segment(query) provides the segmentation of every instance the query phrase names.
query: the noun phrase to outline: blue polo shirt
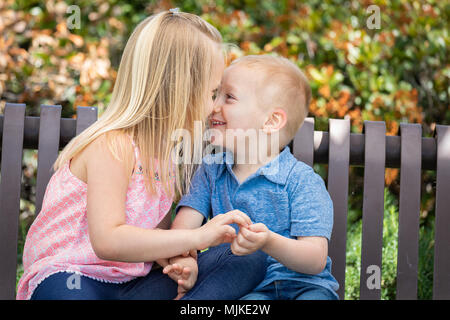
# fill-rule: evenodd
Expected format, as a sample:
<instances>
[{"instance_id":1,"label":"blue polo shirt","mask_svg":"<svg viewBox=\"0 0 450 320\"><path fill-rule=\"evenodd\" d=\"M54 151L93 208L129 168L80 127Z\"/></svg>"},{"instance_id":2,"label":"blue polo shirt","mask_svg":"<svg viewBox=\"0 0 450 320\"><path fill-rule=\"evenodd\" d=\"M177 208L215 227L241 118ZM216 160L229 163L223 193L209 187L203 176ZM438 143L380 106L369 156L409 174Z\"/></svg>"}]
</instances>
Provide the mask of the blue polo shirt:
<instances>
[{"instance_id":1,"label":"blue polo shirt","mask_svg":"<svg viewBox=\"0 0 450 320\"><path fill-rule=\"evenodd\" d=\"M333 222L333 205L322 178L309 166L298 160L291 154L289 147L286 148L274 159L259 169L240 184L232 169L234 161L232 152L226 152L204 156L202 163L194 174L188 194L182 197L176 208L176 213L181 206L188 206L198 211L206 218L226 213L233 210L240 210L249 216L253 223L263 223L272 231L286 237L295 239L299 236L321 236L330 240ZM302 274L289 269L273 258L269 256L267 272L265 278L257 287L261 288L277 280L289 280L305 282L322 286L334 292L339 288L338 283L331 274L331 260L328 256L325 269L317 275Z\"/></svg>"}]
</instances>

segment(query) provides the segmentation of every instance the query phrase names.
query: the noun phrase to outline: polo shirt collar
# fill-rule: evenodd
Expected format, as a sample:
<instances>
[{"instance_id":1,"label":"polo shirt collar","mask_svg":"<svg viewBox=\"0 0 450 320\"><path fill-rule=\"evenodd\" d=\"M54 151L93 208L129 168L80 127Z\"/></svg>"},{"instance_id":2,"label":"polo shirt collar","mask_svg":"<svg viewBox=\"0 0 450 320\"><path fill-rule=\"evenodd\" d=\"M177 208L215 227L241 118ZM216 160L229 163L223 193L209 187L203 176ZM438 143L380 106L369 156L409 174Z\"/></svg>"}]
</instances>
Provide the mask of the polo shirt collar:
<instances>
[{"instance_id":1,"label":"polo shirt collar","mask_svg":"<svg viewBox=\"0 0 450 320\"><path fill-rule=\"evenodd\" d=\"M290 147L286 146L279 155L269 162L257 170L252 176L264 175L267 179L275 183L280 184L285 184L292 168L296 163L297 161L290 151ZM224 158L226 166L230 174L233 174L232 169L234 162L234 156L232 152L228 151L224 153Z\"/></svg>"}]
</instances>

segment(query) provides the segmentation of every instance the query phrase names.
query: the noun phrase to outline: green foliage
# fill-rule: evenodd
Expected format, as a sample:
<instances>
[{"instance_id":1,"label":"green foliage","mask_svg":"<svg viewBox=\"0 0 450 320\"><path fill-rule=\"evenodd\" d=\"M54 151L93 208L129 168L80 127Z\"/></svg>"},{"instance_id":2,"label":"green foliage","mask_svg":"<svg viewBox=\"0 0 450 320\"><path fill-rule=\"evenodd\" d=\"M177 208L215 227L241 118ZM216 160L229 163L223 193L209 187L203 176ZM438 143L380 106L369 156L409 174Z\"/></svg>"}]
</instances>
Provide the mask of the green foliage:
<instances>
[{"instance_id":1,"label":"green foliage","mask_svg":"<svg viewBox=\"0 0 450 320\"><path fill-rule=\"evenodd\" d=\"M425 0L357 1L324 1L312 0L304 2L285 0L235 0L231 1L187 0L129 1L119 0L77 1L76 5L81 9L80 29L67 30L67 21L71 15L66 11L73 1L20 1L6 0L0 7L0 17L5 17L2 33L4 41L0 46L0 51L5 53L8 64L0 64L0 91L2 103L8 100L23 102L30 106L28 113L36 113L39 103L59 103L63 105L63 115L73 115L77 105L98 105L101 113L108 103L122 51L131 32L138 23L153 13L173 7L199 15L218 28L225 41L238 45L239 49L234 55L271 53L283 55L298 63L310 79L314 94L310 112L316 117L319 130L326 130L326 117L349 117L352 122L352 131L361 131L363 120L385 120L389 134L397 134L399 123L404 121L423 123L425 134L431 135L435 123L443 124L450 123L450 65L448 49L450 38L449 32L450 6L444 1ZM370 29L366 23L372 14L366 10L372 4L378 5L380 15L380 29Z\"/></svg>"},{"instance_id":2,"label":"green foliage","mask_svg":"<svg viewBox=\"0 0 450 320\"><path fill-rule=\"evenodd\" d=\"M383 238L381 277L381 298L387 300L395 299L396 295L396 286L398 239L398 203L395 197L385 188L384 199ZM349 226L347 232L347 244L346 269L345 298L350 300L359 299L361 260L361 248L362 220L360 219L353 221L349 218ZM434 236L431 226L422 224L419 230L419 254L418 277L418 299L432 299L432 289L433 254ZM349 217L360 216L360 209L353 208L349 210ZM355 213L354 211L359 211L359 213Z\"/></svg>"}]
</instances>

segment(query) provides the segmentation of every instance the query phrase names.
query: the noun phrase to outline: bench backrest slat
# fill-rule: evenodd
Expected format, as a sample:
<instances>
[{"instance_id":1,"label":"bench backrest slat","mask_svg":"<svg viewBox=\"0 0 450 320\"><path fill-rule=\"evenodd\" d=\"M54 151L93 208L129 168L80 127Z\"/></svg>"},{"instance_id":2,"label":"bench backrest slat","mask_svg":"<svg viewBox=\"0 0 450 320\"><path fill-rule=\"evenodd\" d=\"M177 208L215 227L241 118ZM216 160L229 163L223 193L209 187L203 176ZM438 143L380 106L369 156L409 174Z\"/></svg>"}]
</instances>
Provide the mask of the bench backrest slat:
<instances>
[{"instance_id":1,"label":"bench backrest slat","mask_svg":"<svg viewBox=\"0 0 450 320\"><path fill-rule=\"evenodd\" d=\"M349 168L350 144L350 120L329 119L329 155L328 178L328 191L333 202L334 214L333 230L329 248L329 255L332 261L332 272L339 284L338 295L342 301L345 296L345 283L347 222L348 200Z\"/></svg>"},{"instance_id":2,"label":"bench backrest slat","mask_svg":"<svg viewBox=\"0 0 450 320\"><path fill-rule=\"evenodd\" d=\"M303 162L312 167L314 158L314 118L307 117L304 122L298 131L293 141L293 148L292 152L295 157L299 160Z\"/></svg>"},{"instance_id":3,"label":"bench backrest slat","mask_svg":"<svg viewBox=\"0 0 450 320\"><path fill-rule=\"evenodd\" d=\"M36 215L40 212L47 185L53 172L52 166L58 155L59 151L61 118L61 106L53 106L41 105L40 123L39 132L38 161L37 183L36 198ZM76 136L97 120L97 108L93 107L77 107Z\"/></svg>"},{"instance_id":4,"label":"bench backrest slat","mask_svg":"<svg viewBox=\"0 0 450 320\"><path fill-rule=\"evenodd\" d=\"M61 106L53 106L41 105L39 132L38 159L38 166L36 188L36 195L35 214L38 215L41 209L47 185L54 171L53 170L52 166L58 155L60 136L61 110L62 110Z\"/></svg>"},{"instance_id":5,"label":"bench backrest slat","mask_svg":"<svg viewBox=\"0 0 450 320\"><path fill-rule=\"evenodd\" d=\"M384 122L376 121L365 121L364 126L365 134L364 185L362 223L361 264L360 289L360 299L371 300L381 299L381 290L378 285L377 281L381 278L383 218L384 210L384 188L386 137L385 136L386 128Z\"/></svg>"},{"instance_id":6,"label":"bench backrest slat","mask_svg":"<svg viewBox=\"0 0 450 320\"><path fill-rule=\"evenodd\" d=\"M22 169L23 141L25 113L25 104L10 104L6 103L4 114L2 152L0 192L0 255L1 259L0 268L0 299L15 299L15 286L17 262L17 251L18 231Z\"/></svg>"},{"instance_id":7,"label":"bench backrest slat","mask_svg":"<svg viewBox=\"0 0 450 320\"><path fill-rule=\"evenodd\" d=\"M450 299L450 126L436 125L437 151L436 189L435 225L435 237L434 260L433 295L433 299Z\"/></svg>"},{"instance_id":8,"label":"bench backrest slat","mask_svg":"<svg viewBox=\"0 0 450 320\"><path fill-rule=\"evenodd\" d=\"M97 120L97 108L93 107L79 107L81 106L77 107L77 118L76 131L76 135L78 135L93 123Z\"/></svg>"},{"instance_id":9,"label":"bench backrest slat","mask_svg":"<svg viewBox=\"0 0 450 320\"><path fill-rule=\"evenodd\" d=\"M421 189L421 171L422 129L420 124L406 124L402 123L400 126L401 146L400 190L399 205L398 253L397 262L397 290L396 299L400 300L407 299L417 299L417 294L419 238L420 211Z\"/></svg>"}]
</instances>

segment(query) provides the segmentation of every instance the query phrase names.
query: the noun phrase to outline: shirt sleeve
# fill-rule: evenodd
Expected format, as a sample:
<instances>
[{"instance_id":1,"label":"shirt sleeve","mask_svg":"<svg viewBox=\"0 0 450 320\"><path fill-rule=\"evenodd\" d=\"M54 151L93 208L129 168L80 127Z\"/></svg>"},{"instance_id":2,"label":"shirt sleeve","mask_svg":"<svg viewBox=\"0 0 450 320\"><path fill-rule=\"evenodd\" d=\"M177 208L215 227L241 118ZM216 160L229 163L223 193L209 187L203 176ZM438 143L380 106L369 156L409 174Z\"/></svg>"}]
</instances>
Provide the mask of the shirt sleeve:
<instances>
[{"instance_id":1,"label":"shirt sleeve","mask_svg":"<svg viewBox=\"0 0 450 320\"><path fill-rule=\"evenodd\" d=\"M292 237L305 236L321 236L330 240L333 224L333 204L322 178L312 170L308 170L300 180L290 200L291 206L291 228L290 232Z\"/></svg>"},{"instance_id":2,"label":"shirt sleeve","mask_svg":"<svg viewBox=\"0 0 450 320\"><path fill-rule=\"evenodd\" d=\"M177 213L179 209L183 206L187 206L199 211L207 220L209 216L211 211L211 187L210 180L206 171L206 166L203 162L196 171L191 181L190 187L188 193L182 197L177 206L175 212Z\"/></svg>"}]
</instances>

